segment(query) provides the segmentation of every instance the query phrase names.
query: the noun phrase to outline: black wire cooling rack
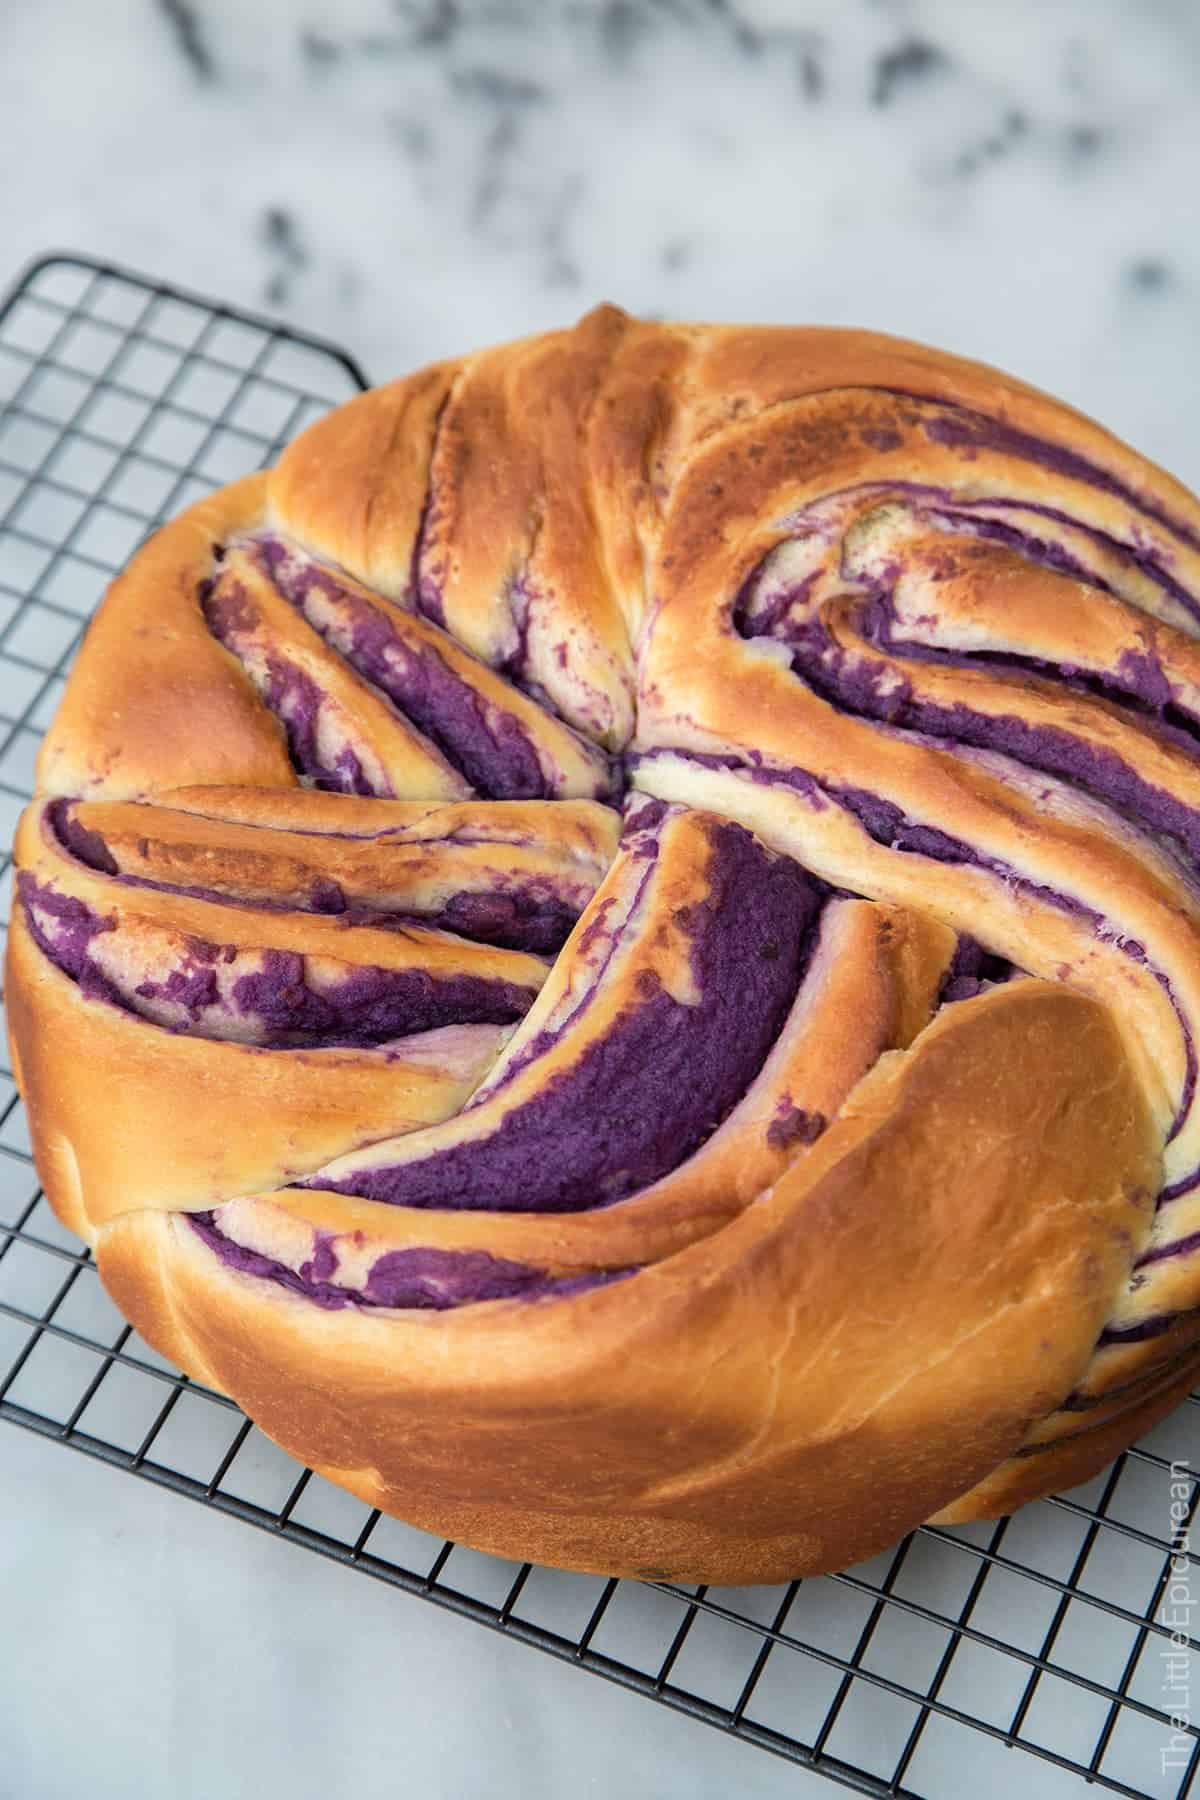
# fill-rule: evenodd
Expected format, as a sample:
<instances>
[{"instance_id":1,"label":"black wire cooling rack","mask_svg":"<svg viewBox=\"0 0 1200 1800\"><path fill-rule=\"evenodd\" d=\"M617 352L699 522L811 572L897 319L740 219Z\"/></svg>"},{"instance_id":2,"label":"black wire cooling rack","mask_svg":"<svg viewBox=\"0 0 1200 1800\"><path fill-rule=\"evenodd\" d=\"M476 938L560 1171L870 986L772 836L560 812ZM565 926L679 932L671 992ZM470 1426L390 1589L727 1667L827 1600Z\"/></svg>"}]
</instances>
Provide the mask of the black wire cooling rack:
<instances>
[{"instance_id":1,"label":"black wire cooling rack","mask_svg":"<svg viewBox=\"0 0 1200 1800\"><path fill-rule=\"evenodd\" d=\"M1198 1496L1199 1394L1089 1486L1027 1508L1008 1522L949 1530L925 1527L888 1556L835 1577L743 1591L610 1581L503 1563L387 1520L286 1458L224 1397L185 1379L139 1339L106 1298L87 1254L56 1222L38 1187L18 1097L8 1067L0 1076L0 1417L575 1663L866 1794L941 1800L1009 1795L1019 1786L1036 1800L1080 1792L1081 1778L1114 1793L1165 1800L1188 1793L1200 1756L1192 1706L1200 1575L1187 1540ZM0 307L0 843L6 842L32 786L34 755L87 620L106 583L149 529L205 491L272 458L303 425L366 383L346 352L276 323L77 255L54 255L32 265Z\"/></svg>"}]
</instances>

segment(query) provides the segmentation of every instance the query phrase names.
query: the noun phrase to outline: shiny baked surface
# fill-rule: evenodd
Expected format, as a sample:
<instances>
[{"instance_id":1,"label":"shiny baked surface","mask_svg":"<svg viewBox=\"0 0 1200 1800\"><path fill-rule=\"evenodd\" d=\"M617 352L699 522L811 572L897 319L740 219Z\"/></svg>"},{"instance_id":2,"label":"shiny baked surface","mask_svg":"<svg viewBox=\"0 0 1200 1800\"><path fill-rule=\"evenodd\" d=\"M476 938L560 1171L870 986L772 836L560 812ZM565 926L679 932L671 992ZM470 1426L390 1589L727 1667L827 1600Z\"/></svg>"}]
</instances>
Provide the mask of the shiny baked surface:
<instances>
[{"instance_id":1,"label":"shiny baked surface","mask_svg":"<svg viewBox=\"0 0 1200 1800\"><path fill-rule=\"evenodd\" d=\"M90 632L39 764L39 796L21 824L9 978L14 1046L45 1188L141 1331L184 1367L229 1391L284 1445L385 1509L504 1553L614 1571L765 1580L860 1559L928 1516L981 1517L1091 1473L1188 1389L1200 1354L1200 1125L1196 1105L1200 511L1191 496L1087 421L992 371L864 333L646 326L603 308L575 329L442 365L357 399L308 431L271 474L232 485L157 534L113 587ZM61 1074L81 1055L96 1075L81 1094Z\"/></svg>"}]
</instances>

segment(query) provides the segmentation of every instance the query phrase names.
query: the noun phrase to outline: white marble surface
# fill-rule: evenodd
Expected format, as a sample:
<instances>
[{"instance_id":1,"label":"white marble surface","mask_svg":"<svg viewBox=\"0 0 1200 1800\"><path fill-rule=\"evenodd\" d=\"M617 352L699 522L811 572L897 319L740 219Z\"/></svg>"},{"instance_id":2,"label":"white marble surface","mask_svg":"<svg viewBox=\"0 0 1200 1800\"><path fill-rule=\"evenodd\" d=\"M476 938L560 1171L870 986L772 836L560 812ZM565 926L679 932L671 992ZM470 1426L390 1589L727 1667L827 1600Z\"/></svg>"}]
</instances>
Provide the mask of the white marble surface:
<instances>
[{"instance_id":1,"label":"white marble surface","mask_svg":"<svg viewBox=\"0 0 1200 1800\"><path fill-rule=\"evenodd\" d=\"M8 1427L0 1427L0 1793L7 1800L451 1800L780 1800L835 1793L824 1781L626 1692L239 1524Z\"/></svg>"},{"instance_id":2,"label":"white marble surface","mask_svg":"<svg viewBox=\"0 0 1200 1800\"><path fill-rule=\"evenodd\" d=\"M345 342L378 378L445 351L570 319L601 297L662 314L864 323L988 358L1061 393L1200 485L1200 249L1196 197L1200 167L1200 11L1188 0L929 0L890 4L850 0L235 0L4 0L0 9L0 282L48 246L86 249L286 317ZM157 1491L3 1429L0 1451L0 1795L35 1800L346 1793L548 1797L568 1793L698 1800L833 1792L815 1778ZM1061 1778L1026 1765L1011 1770L1036 1795L1066 1792Z\"/></svg>"},{"instance_id":3,"label":"white marble surface","mask_svg":"<svg viewBox=\"0 0 1200 1800\"><path fill-rule=\"evenodd\" d=\"M1179 0L538 0L8 0L0 9L0 264L15 265L51 242L112 255L240 301L268 306L352 344L377 379L435 355L573 318L599 298L674 315L860 323L926 339L1003 364L1088 409L1199 486L1200 258L1196 192L1200 158L1200 8Z\"/></svg>"}]
</instances>

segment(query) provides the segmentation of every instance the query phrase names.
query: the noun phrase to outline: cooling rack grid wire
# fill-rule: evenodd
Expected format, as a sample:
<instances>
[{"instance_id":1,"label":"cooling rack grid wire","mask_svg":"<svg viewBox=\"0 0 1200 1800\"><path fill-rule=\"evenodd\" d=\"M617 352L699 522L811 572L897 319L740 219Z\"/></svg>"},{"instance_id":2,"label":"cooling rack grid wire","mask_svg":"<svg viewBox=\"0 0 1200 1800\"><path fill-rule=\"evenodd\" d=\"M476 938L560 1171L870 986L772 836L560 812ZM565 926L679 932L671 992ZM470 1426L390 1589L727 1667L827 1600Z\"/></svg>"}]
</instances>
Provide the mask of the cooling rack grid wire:
<instances>
[{"instance_id":1,"label":"cooling rack grid wire","mask_svg":"<svg viewBox=\"0 0 1200 1800\"><path fill-rule=\"evenodd\" d=\"M1172 1728L1199 1676L1200 1568L1186 1540L1196 1505L1200 1394L1087 1487L1025 1509L1011 1521L950 1530L925 1528L876 1561L840 1575L773 1589L730 1590L610 1581L503 1563L387 1520L289 1460L228 1401L179 1375L125 1324L103 1292L87 1253L55 1221L37 1185L19 1100L6 1062L0 1075L0 1417L566 1659L867 1794L983 1800L1021 1790L1039 1800L1082 1793L1084 1780L1112 1793L1172 1800L1188 1792L1200 1757L1200 1730ZM298 429L366 383L348 354L290 329L82 256L56 255L34 264L0 305L0 843L6 844L32 786L34 755L85 625L108 580L154 524L221 482L271 460ZM0 907L7 918L11 877L5 852ZM1172 1635L1190 1618L1184 1664Z\"/></svg>"}]
</instances>

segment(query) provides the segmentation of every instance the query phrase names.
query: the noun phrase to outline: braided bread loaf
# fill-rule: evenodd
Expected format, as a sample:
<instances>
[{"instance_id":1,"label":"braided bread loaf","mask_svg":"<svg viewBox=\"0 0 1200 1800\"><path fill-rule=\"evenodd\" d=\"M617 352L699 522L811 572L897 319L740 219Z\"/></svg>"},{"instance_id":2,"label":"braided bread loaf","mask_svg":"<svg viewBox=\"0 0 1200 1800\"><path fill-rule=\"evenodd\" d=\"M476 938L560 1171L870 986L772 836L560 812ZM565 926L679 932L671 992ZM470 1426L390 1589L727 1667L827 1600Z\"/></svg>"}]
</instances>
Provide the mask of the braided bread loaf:
<instances>
[{"instance_id":1,"label":"braided bread loaf","mask_svg":"<svg viewBox=\"0 0 1200 1800\"><path fill-rule=\"evenodd\" d=\"M501 1554L594 1570L730 1582L779 1579L867 1558L922 1520L985 1518L1090 1475L1179 1400L1200 1370L1200 1132L1194 1022L1200 1015L1200 507L1184 490L1085 419L989 369L859 332L645 325L605 307L574 328L440 365L356 399L307 431L271 473L234 483L156 534L112 587L92 627L41 756L38 796L21 823L9 973L12 1040L43 1182L58 1215L93 1246L106 1287L148 1340L190 1373L232 1394L271 1437L375 1506Z\"/></svg>"}]
</instances>

